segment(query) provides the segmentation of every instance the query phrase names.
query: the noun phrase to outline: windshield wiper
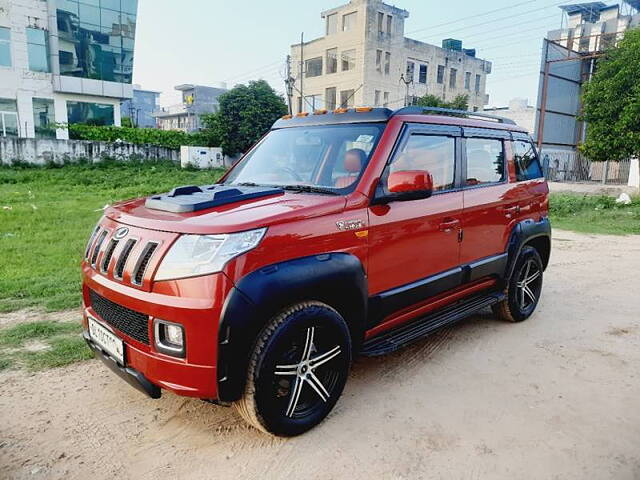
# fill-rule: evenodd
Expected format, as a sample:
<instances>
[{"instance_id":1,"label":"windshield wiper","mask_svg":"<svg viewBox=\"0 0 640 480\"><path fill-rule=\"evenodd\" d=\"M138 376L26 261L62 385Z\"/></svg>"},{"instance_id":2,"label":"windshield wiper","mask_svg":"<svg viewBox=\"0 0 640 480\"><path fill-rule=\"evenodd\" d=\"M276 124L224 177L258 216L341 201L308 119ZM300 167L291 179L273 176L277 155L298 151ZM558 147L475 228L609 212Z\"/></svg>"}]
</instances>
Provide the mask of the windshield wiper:
<instances>
[{"instance_id":1,"label":"windshield wiper","mask_svg":"<svg viewBox=\"0 0 640 480\"><path fill-rule=\"evenodd\" d=\"M332 189L309 185L283 185L278 187L285 190L297 192L316 193L326 194L333 195L341 195Z\"/></svg>"}]
</instances>

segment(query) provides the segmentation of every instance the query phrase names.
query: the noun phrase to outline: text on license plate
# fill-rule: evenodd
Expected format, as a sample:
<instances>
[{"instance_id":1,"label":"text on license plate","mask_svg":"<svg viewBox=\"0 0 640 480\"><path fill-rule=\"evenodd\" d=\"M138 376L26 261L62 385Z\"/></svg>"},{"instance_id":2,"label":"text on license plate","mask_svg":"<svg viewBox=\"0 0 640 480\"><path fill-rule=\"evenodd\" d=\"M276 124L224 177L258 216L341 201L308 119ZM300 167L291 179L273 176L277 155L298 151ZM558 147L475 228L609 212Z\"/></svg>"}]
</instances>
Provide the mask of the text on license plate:
<instances>
[{"instance_id":1,"label":"text on license plate","mask_svg":"<svg viewBox=\"0 0 640 480\"><path fill-rule=\"evenodd\" d=\"M120 364L124 365L124 342L119 338L104 327L98 322L92 318L88 318L89 333L92 340L117 360Z\"/></svg>"}]
</instances>

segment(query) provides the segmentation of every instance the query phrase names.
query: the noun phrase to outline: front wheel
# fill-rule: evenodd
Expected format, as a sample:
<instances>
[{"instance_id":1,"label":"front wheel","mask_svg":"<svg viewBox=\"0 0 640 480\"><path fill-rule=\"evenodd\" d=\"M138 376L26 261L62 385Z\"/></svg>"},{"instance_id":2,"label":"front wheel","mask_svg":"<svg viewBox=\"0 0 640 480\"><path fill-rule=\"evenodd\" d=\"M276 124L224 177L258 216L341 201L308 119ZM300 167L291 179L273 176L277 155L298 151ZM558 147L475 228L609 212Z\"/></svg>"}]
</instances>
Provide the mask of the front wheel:
<instances>
[{"instance_id":1,"label":"front wheel","mask_svg":"<svg viewBox=\"0 0 640 480\"><path fill-rule=\"evenodd\" d=\"M537 250L529 245L523 248L518 257L512 274L509 280L506 292L507 298L493 306L494 314L498 317L505 320L513 322L520 322L532 315L538 303L542 289L543 271L543 264L540 256Z\"/></svg>"},{"instance_id":2,"label":"front wheel","mask_svg":"<svg viewBox=\"0 0 640 480\"><path fill-rule=\"evenodd\" d=\"M351 341L348 327L339 313L327 305L317 302L303 302L288 308L272 319L263 329L256 342L250 361L244 396L234 404L242 417L258 429L279 436L293 436L303 433L318 424L328 415L340 396L346 382L351 362Z\"/></svg>"}]
</instances>

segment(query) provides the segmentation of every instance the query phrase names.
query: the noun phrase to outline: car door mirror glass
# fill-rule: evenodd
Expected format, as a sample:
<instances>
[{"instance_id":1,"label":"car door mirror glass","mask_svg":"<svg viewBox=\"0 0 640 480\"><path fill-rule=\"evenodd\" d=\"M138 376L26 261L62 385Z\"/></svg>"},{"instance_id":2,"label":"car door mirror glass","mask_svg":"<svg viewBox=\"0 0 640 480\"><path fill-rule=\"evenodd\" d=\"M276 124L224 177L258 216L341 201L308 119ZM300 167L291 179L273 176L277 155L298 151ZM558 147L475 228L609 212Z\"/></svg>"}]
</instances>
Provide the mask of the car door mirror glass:
<instances>
[{"instance_id":1,"label":"car door mirror glass","mask_svg":"<svg viewBox=\"0 0 640 480\"><path fill-rule=\"evenodd\" d=\"M431 174L425 170L401 170L389 174L387 184L388 190L394 200L407 200L425 198L429 197L432 193L433 189L433 179Z\"/></svg>"}]
</instances>

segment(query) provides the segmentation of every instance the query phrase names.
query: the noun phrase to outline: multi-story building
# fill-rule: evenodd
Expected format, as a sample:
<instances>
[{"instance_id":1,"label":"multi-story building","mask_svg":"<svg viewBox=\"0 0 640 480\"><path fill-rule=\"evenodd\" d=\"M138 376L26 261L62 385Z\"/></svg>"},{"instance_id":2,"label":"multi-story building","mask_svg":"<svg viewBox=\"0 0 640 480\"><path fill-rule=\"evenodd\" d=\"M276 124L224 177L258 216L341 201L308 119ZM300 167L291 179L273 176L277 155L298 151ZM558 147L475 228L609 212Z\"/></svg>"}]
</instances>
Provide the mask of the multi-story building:
<instances>
[{"instance_id":1,"label":"multi-story building","mask_svg":"<svg viewBox=\"0 0 640 480\"><path fill-rule=\"evenodd\" d=\"M217 112L219 106L218 97L227 91L226 83L222 82L215 87L189 84L179 85L174 88L181 92L181 103L162 108L152 114L157 120L158 129L167 130L181 130L187 132L191 132L199 130L202 126L200 115Z\"/></svg>"},{"instance_id":2,"label":"multi-story building","mask_svg":"<svg viewBox=\"0 0 640 480\"><path fill-rule=\"evenodd\" d=\"M68 138L67 128L56 128L56 124L83 123L120 125L120 100L132 97L132 80L137 0L0 0L0 135Z\"/></svg>"},{"instance_id":3,"label":"multi-story building","mask_svg":"<svg viewBox=\"0 0 640 480\"><path fill-rule=\"evenodd\" d=\"M475 57L475 50L463 50L459 41L448 39L443 42L444 48L404 37L404 24L410 12L375 0L351 0L349 3L320 13L324 23L325 36L291 46L292 76L297 79L292 84L291 101L292 109L296 111L359 105L401 107L414 98L432 94L448 101L459 95L468 95L470 109L480 110L489 102L485 93L487 74L491 73L491 63Z\"/></svg>"},{"instance_id":4,"label":"multi-story building","mask_svg":"<svg viewBox=\"0 0 640 480\"><path fill-rule=\"evenodd\" d=\"M120 108L122 118L129 118L131 122L135 127L148 128L156 128L156 118L152 115L159 110L159 100L160 92L156 91L141 89L139 85L134 85L132 98L122 101Z\"/></svg>"},{"instance_id":5,"label":"multi-story building","mask_svg":"<svg viewBox=\"0 0 640 480\"><path fill-rule=\"evenodd\" d=\"M626 0L621 4L607 5L602 2L593 2L561 6L566 27L548 32L543 44L535 126L535 136L540 147L548 153L557 152L572 154L576 151L578 145L584 141L588 132L587 126L578 119L582 109L580 98L583 85L589 80L596 69L599 56L622 39L626 30L640 26L640 0Z\"/></svg>"}]
</instances>

